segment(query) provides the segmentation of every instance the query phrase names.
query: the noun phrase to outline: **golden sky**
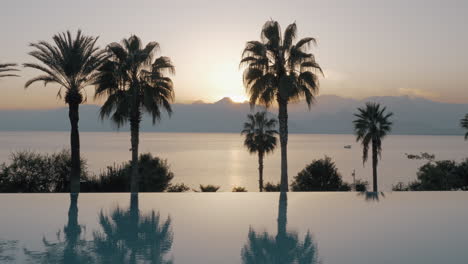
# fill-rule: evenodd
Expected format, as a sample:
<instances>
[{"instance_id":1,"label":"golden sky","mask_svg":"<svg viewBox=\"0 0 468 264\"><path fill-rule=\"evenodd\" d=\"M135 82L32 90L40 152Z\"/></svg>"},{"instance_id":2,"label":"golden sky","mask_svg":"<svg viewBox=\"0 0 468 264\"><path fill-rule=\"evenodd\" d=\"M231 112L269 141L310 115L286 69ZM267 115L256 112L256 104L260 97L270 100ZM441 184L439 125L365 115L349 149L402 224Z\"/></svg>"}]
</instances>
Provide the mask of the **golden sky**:
<instances>
[{"instance_id":1,"label":"golden sky","mask_svg":"<svg viewBox=\"0 0 468 264\"><path fill-rule=\"evenodd\" d=\"M157 41L161 46L161 55L170 56L176 66L175 89L177 102L191 102L197 100L212 102L227 96L236 101L242 101L246 98L238 65L245 41L258 40L263 23L271 18L279 21L283 28L294 21L298 24L299 37L311 36L318 39L318 47L312 49L325 72L325 78L321 79L321 94L333 94L346 97L362 98L370 96L391 95L412 95L445 102L468 103L468 37L466 33L468 1L404 1L400 0L390 1L369 0L361 1L317 1L313 0L289 1L242 0L234 1L207 0L201 1L157 1L151 0L129 1L95 1L87 0L75 1L53 0L31 1L20 0L4 2L0 10L1 36L0 62L12 62L21 63L34 61L26 54L30 50L28 43L43 40L50 41L52 35L60 31L81 29L87 34L99 36L100 47L133 34L140 36L144 42ZM63 106L63 102L55 97L58 88L52 85L47 87L37 84L26 90L22 89L25 81L39 73L30 69L22 69L21 78L0 79L0 109L47 108ZM93 101L93 87L88 87L88 103L100 103Z\"/></svg>"}]
</instances>

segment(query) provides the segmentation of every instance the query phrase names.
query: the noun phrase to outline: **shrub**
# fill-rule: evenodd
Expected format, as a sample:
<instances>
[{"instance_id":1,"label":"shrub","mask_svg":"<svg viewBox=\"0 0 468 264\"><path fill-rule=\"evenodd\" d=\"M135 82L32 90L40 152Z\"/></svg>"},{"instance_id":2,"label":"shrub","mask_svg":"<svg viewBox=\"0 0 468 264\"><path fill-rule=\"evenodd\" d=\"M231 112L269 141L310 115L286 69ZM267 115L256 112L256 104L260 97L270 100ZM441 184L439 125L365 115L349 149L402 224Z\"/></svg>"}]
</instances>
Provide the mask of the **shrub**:
<instances>
[{"instance_id":1,"label":"shrub","mask_svg":"<svg viewBox=\"0 0 468 264\"><path fill-rule=\"evenodd\" d=\"M273 183L267 182L264 187L264 191L267 192L279 192L280 190L280 183L275 184Z\"/></svg>"},{"instance_id":2,"label":"shrub","mask_svg":"<svg viewBox=\"0 0 468 264\"><path fill-rule=\"evenodd\" d=\"M220 186L210 185L201 185L200 183L200 191L203 192L217 192L220 188Z\"/></svg>"},{"instance_id":3,"label":"shrub","mask_svg":"<svg viewBox=\"0 0 468 264\"><path fill-rule=\"evenodd\" d=\"M355 185L354 183L354 187L355 191L360 192L367 192L368 186L369 186L369 182L367 181L360 180L356 180Z\"/></svg>"},{"instance_id":4,"label":"shrub","mask_svg":"<svg viewBox=\"0 0 468 264\"><path fill-rule=\"evenodd\" d=\"M240 187L240 186L238 187L233 187L232 192L247 192L247 189L244 187Z\"/></svg>"},{"instance_id":5,"label":"shrub","mask_svg":"<svg viewBox=\"0 0 468 264\"><path fill-rule=\"evenodd\" d=\"M315 160L304 168L304 169L295 176L293 181L291 185L293 191L350 191L352 187L348 184L343 182L340 174L337 169L335 164L330 157L325 156L324 159Z\"/></svg>"},{"instance_id":6,"label":"shrub","mask_svg":"<svg viewBox=\"0 0 468 264\"><path fill-rule=\"evenodd\" d=\"M30 151L24 151L16 152L11 154L11 162L9 165L3 164L0 167L0 192L65 192L69 191L69 177L71 169L71 158L69 150L63 150L59 152L51 154L43 154ZM84 180L88 179L86 161L81 159L81 179Z\"/></svg>"},{"instance_id":7,"label":"shrub","mask_svg":"<svg viewBox=\"0 0 468 264\"><path fill-rule=\"evenodd\" d=\"M190 187L189 187L183 183L179 183L172 185L172 184L165 190L168 192L188 192L190 189Z\"/></svg>"},{"instance_id":8,"label":"shrub","mask_svg":"<svg viewBox=\"0 0 468 264\"><path fill-rule=\"evenodd\" d=\"M170 185L170 183L174 176L166 160L161 159L157 157L153 157L150 153L145 154L141 154L138 161L139 183L139 192L164 192ZM130 161L118 166L115 165L107 167L107 170L91 180L88 184L87 190L82 191L105 192L130 192L131 165Z\"/></svg>"}]
</instances>

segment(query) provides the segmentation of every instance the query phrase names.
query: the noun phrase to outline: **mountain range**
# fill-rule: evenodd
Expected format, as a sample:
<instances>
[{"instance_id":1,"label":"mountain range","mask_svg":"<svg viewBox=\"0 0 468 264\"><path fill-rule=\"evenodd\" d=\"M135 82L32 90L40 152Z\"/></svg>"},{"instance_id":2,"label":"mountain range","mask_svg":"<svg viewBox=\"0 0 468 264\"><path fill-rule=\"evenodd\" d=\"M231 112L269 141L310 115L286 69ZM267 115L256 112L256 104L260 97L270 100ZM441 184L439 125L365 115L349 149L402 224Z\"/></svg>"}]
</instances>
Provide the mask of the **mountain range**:
<instances>
[{"instance_id":1,"label":"mountain range","mask_svg":"<svg viewBox=\"0 0 468 264\"><path fill-rule=\"evenodd\" d=\"M459 121L468 111L468 104L456 104L437 102L418 97L396 96L370 97L361 100L341 97L333 95L323 95L318 97L316 101L309 110L304 102L289 105L289 132L296 133L348 134L353 132L352 120L357 107L362 106L368 101L373 101L381 103L394 113L393 123L393 134L452 135L459 135L463 133L459 125ZM248 113L252 113L248 103L235 103L229 98L224 98L214 103L205 103L199 100L190 104L173 103L173 115L169 118L166 114L153 127L150 116L144 115L140 131L147 132L228 132L239 133ZM0 110L0 131L69 131L68 111L67 107L53 109L43 110ZM80 110L80 131L111 131L117 128L107 120L100 120L98 114L100 105L81 105ZM277 109L273 107L268 110L276 117ZM121 131L128 131L128 125L120 128Z\"/></svg>"}]
</instances>

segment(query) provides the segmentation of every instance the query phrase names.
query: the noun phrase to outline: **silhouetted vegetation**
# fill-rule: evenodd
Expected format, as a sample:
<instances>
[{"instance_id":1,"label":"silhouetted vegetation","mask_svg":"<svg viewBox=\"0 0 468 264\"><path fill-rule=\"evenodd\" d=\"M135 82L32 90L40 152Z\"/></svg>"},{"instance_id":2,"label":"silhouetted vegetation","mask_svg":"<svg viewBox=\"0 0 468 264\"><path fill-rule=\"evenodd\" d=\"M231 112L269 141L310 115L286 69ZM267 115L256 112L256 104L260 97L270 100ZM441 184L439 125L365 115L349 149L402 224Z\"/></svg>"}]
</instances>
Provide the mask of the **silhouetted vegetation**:
<instances>
[{"instance_id":1,"label":"silhouetted vegetation","mask_svg":"<svg viewBox=\"0 0 468 264\"><path fill-rule=\"evenodd\" d=\"M306 52L309 45L316 42L314 38L304 38L293 44L297 35L297 27L295 23L289 25L283 35L278 21L266 21L261 32L261 41L248 41L244 50L240 65L245 67L243 78L245 86L250 97L250 103L252 107L257 103L268 107L273 104L278 103L278 114L281 151L281 191L288 191L287 154L288 130L288 103L297 101L304 98L309 108L318 92L319 86L318 79L316 74L322 71L313 54Z\"/></svg>"},{"instance_id":2,"label":"silhouetted vegetation","mask_svg":"<svg viewBox=\"0 0 468 264\"><path fill-rule=\"evenodd\" d=\"M264 112L258 112L253 115L251 114L247 115L249 121L244 123L244 127L241 133L243 135L245 135L244 146L248 149L250 153L258 153L259 171L259 189L261 193L263 190L263 160L265 155L273 152L276 147L277 143L276 136L277 132L275 128L277 121L274 119L268 119L267 112L263 111Z\"/></svg>"},{"instance_id":3,"label":"silhouetted vegetation","mask_svg":"<svg viewBox=\"0 0 468 264\"><path fill-rule=\"evenodd\" d=\"M466 114L464 118L460 120L460 124L462 128L466 130L465 136L465 140L468 140L468 114Z\"/></svg>"},{"instance_id":4,"label":"silhouetted vegetation","mask_svg":"<svg viewBox=\"0 0 468 264\"><path fill-rule=\"evenodd\" d=\"M367 102L364 108L358 108L358 113L354 116L358 118L353 121L354 125L354 130L357 137L356 141L361 141L363 148L363 163L365 164L368 158L368 154L369 146L371 146L373 175L373 192L378 192L377 175L377 171L378 159L381 158L382 146L382 141L391 130L392 123L389 119L394 114L390 112L386 112L386 107L381 107L381 105L377 103Z\"/></svg>"},{"instance_id":5,"label":"silhouetted vegetation","mask_svg":"<svg viewBox=\"0 0 468 264\"><path fill-rule=\"evenodd\" d=\"M74 39L70 32L53 35L53 39L55 46L43 41L30 44L35 50L28 54L41 62L41 64L31 63L25 63L24 66L41 71L43 74L29 80L25 85L26 88L36 82L43 82L45 86L49 83L54 83L59 85L60 89L57 95L60 99L62 97L61 90L65 88L65 101L69 107L69 116L71 127L70 143L71 147L71 159L70 192L77 193L80 191L80 177L81 173L80 156L80 144L78 128L79 116L79 105L87 100L82 94L85 87L94 82L96 69L100 66L105 58L104 53L96 45L97 37L84 36L79 29Z\"/></svg>"},{"instance_id":6,"label":"silhouetted vegetation","mask_svg":"<svg viewBox=\"0 0 468 264\"><path fill-rule=\"evenodd\" d=\"M204 185L200 184L200 192L217 192L220 188L220 186L210 185L211 184L207 185Z\"/></svg>"},{"instance_id":7,"label":"silhouetted vegetation","mask_svg":"<svg viewBox=\"0 0 468 264\"><path fill-rule=\"evenodd\" d=\"M265 185L264 190L267 192L279 192L280 190L281 183L280 185L280 183L276 183L275 185L275 183L267 182Z\"/></svg>"},{"instance_id":8,"label":"silhouetted vegetation","mask_svg":"<svg viewBox=\"0 0 468 264\"><path fill-rule=\"evenodd\" d=\"M338 171L335 164L330 157L325 156L325 158L316 160L313 161L294 177L291 187L293 191L347 191L351 190L351 186L348 184L343 182L341 174Z\"/></svg>"},{"instance_id":9,"label":"silhouetted vegetation","mask_svg":"<svg viewBox=\"0 0 468 264\"><path fill-rule=\"evenodd\" d=\"M137 164L138 160L139 134L140 124L143 112L151 113L153 124L160 119L162 110L165 110L168 114L172 113L171 103L174 99L173 81L165 75L175 73L175 69L169 57L160 57L153 59L160 46L157 42L150 42L144 47L139 37L133 35L119 43L112 43L107 46L108 59L99 70L96 86L95 97L100 98L107 97L106 102L102 105L100 113L101 118L109 117L119 127L128 122L130 123L132 160L131 181L130 189L132 193L138 192L140 184Z\"/></svg>"},{"instance_id":10,"label":"silhouetted vegetation","mask_svg":"<svg viewBox=\"0 0 468 264\"><path fill-rule=\"evenodd\" d=\"M170 184L166 190L166 192L186 192L190 191L190 187L186 185L183 183L178 183L176 184Z\"/></svg>"},{"instance_id":11,"label":"silhouetted vegetation","mask_svg":"<svg viewBox=\"0 0 468 264\"><path fill-rule=\"evenodd\" d=\"M360 192L367 192L369 184L368 181L358 180L356 180L355 184L354 182L354 187L355 191Z\"/></svg>"},{"instance_id":12,"label":"silhouetted vegetation","mask_svg":"<svg viewBox=\"0 0 468 264\"><path fill-rule=\"evenodd\" d=\"M309 231L306 234L303 241L300 240L297 232L287 232L287 194L283 191L280 195L278 210L277 229L276 235L271 235L266 232L258 233L251 226L248 235L248 240L241 251L242 263L247 264L269 263L274 264L316 264L321 263L318 258L317 247L312 238Z\"/></svg>"},{"instance_id":13,"label":"silhouetted vegetation","mask_svg":"<svg viewBox=\"0 0 468 264\"><path fill-rule=\"evenodd\" d=\"M170 170L170 168L166 161L147 153L148 154L141 154L138 162L139 184L139 188L140 192L164 192L170 185L171 180L174 178L174 174ZM131 179L131 161L118 166L107 167L107 170L91 180L90 179L86 185L86 191L97 192L130 192L130 187L129 183ZM182 186L178 186L178 188L182 188Z\"/></svg>"},{"instance_id":14,"label":"silhouetted vegetation","mask_svg":"<svg viewBox=\"0 0 468 264\"><path fill-rule=\"evenodd\" d=\"M23 151L12 153L10 158L11 160L9 164L4 164L0 165L0 192L64 192L69 191L71 166L71 159L70 152L65 149L60 152L51 154L42 154L30 151ZM81 160L80 164L81 168L81 180L85 181L89 178L85 161Z\"/></svg>"},{"instance_id":15,"label":"silhouetted vegetation","mask_svg":"<svg viewBox=\"0 0 468 264\"><path fill-rule=\"evenodd\" d=\"M244 187L243 187L237 186L239 187L234 187L232 188L232 192L247 192L247 189Z\"/></svg>"},{"instance_id":16,"label":"silhouetted vegetation","mask_svg":"<svg viewBox=\"0 0 468 264\"><path fill-rule=\"evenodd\" d=\"M18 77L18 75L11 72L15 72L19 70L13 67L17 66L17 64L13 63L5 63L1 64L0 62L0 78L9 77Z\"/></svg>"},{"instance_id":17,"label":"silhouetted vegetation","mask_svg":"<svg viewBox=\"0 0 468 264\"><path fill-rule=\"evenodd\" d=\"M392 191L437 191L460 190L468 190L468 159L463 160L465 161L459 163L450 160L430 161L420 167L417 173L417 180L406 184L400 182L392 187Z\"/></svg>"},{"instance_id":18,"label":"silhouetted vegetation","mask_svg":"<svg viewBox=\"0 0 468 264\"><path fill-rule=\"evenodd\" d=\"M129 209L125 209L117 208L107 215L102 211L99 215L99 223L103 231L95 231L93 234L94 238L95 252L98 263L156 263L161 264L174 262L170 259L165 256L170 252L173 241L172 223L170 216L165 220L161 219L160 214L152 211L148 214L142 214L139 209L138 195L132 194Z\"/></svg>"}]
</instances>

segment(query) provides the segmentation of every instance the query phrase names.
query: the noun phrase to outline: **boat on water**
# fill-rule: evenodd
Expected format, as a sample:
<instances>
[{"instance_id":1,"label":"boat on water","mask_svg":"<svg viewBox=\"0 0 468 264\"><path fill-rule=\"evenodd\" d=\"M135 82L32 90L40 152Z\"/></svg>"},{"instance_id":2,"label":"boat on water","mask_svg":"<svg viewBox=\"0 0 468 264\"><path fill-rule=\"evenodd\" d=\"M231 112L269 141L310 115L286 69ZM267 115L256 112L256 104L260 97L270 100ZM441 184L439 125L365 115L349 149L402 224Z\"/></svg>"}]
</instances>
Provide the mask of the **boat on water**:
<instances>
[{"instance_id":1,"label":"boat on water","mask_svg":"<svg viewBox=\"0 0 468 264\"><path fill-rule=\"evenodd\" d=\"M351 149L351 145L345 145L344 148L347 149Z\"/></svg>"}]
</instances>

